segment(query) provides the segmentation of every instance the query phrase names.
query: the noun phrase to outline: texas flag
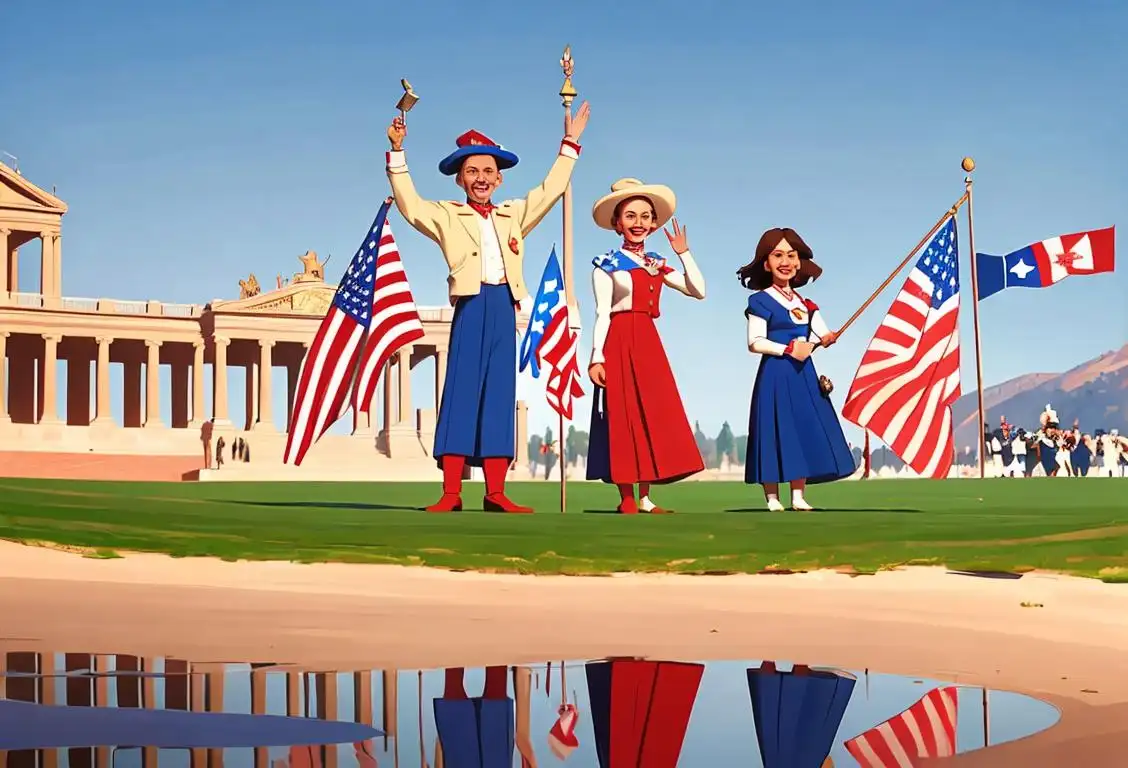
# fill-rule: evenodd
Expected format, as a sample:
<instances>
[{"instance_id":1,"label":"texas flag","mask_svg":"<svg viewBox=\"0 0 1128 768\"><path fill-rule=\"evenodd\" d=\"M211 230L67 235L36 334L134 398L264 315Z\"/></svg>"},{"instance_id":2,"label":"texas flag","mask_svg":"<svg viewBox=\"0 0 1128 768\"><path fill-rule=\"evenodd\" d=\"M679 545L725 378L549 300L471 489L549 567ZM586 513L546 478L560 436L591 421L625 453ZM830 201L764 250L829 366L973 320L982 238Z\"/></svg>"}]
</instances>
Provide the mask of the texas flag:
<instances>
[{"instance_id":1,"label":"texas flag","mask_svg":"<svg viewBox=\"0 0 1128 768\"><path fill-rule=\"evenodd\" d=\"M980 253L975 253L978 282L978 299L982 300L1009 287L1041 288L1052 285L1070 275L1082 275L1112 272L1114 268L1115 226L1109 228L1065 235L1044 240L1003 256L997 256Z\"/></svg>"}]
</instances>

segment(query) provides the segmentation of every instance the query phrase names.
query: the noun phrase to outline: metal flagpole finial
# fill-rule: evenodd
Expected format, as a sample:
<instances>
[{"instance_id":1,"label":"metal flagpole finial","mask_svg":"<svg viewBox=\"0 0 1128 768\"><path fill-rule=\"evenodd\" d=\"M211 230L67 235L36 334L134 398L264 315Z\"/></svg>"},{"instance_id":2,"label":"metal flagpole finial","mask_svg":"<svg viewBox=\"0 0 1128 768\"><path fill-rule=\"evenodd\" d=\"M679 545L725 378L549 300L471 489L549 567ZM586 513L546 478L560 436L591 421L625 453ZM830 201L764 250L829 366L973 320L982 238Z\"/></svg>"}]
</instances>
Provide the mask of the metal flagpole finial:
<instances>
[{"instance_id":1,"label":"metal flagpole finial","mask_svg":"<svg viewBox=\"0 0 1128 768\"><path fill-rule=\"evenodd\" d=\"M570 45L565 47L560 63L565 79L559 94L563 100L563 104L566 108L571 106L573 99L577 96L577 92L572 83L571 79L574 72L574 61L571 55Z\"/></svg>"},{"instance_id":2,"label":"metal flagpole finial","mask_svg":"<svg viewBox=\"0 0 1128 768\"><path fill-rule=\"evenodd\" d=\"M401 79L401 84L404 90L404 94L397 103L396 107L400 112L401 119L405 121L407 112L411 110L419 100L419 97L416 95L407 79Z\"/></svg>"},{"instance_id":3,"label":"metal flagpole finial","mask_svg":"<svg viewBox=\"0 0 1128 768\"><path fill-rule=\"evenodd\" d=\"M973 158L969 156L962 158L961 165L962 169L969 175L965 179L965 183L971 183L971 178L970 174L976 169L976 164Z\"/></svg>"}]
</instances>

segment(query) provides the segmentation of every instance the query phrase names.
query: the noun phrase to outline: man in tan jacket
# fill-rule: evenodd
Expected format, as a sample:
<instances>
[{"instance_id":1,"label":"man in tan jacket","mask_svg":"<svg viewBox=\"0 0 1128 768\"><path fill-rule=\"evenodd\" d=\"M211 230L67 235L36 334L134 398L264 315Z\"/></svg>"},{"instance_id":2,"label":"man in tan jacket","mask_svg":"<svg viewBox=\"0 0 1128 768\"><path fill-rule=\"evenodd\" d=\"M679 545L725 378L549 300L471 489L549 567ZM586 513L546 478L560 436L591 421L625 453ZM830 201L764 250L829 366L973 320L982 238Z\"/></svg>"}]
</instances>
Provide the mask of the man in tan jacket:
<instances>
[{"instance_id":1,"label":"man in tan jacket","mask_svg":"<svg viewBox=\"0 0 1128 768\"><path fill-rule=\"evenodd\" d=\"M514 503L505 496L505 479L515 451L516 370L517 358L516 305L529 295L523 273L524 240L563 195L581 150L579 142L591 110L585 101L578 110L544 181L522 199L492 203L492 195L502 181L502 172L518 164L518 157L477 131L468 131L456 140L457 148L438 165L441 173L452 177L465 194L465 202L425 200L418 194L408 172L403 146L407 131L403 119L396 117L387 131L392 150L387 154L387 172L398 211L413 227L439 245L449 270L448 283L450 301L455 310L449 346L448 365L437 421L433 453L443 470L443 496L427 511L446 512L462 510L461 485L465 466L482 466L486 481L485 510L528 514L532 509Z\"/></svg>"}]
</instances>

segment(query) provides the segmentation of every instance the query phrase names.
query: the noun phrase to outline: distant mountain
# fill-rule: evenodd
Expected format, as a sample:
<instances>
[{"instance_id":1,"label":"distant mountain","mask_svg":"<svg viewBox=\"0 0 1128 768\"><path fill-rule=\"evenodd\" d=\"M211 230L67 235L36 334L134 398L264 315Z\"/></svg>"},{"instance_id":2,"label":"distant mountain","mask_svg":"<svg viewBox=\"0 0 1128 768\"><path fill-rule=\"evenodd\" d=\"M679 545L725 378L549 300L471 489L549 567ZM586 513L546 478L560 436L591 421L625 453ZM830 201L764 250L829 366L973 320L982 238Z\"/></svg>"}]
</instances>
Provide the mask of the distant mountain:
<instances>
[{"instance_id":1,"label":"distant mountain","mask_svg":"<svg viewBox=\"0 0 1128 768\"><path fill-rule=\"evenodd\" d=\"M986 421L993 427L998 425L1000 417L1004 415L1011 424L1035 430L1039 425L1039 417L1047 404L1052 405L1063 425L1071 425L1077 418L1083 431L1090 433L1100 428L1107 429L1117 428L1123 433L1128 432L1128 344L1118 350L1107 353L1061 374L1037 373L1024 375L984 390L984 406L987 413ZM953 406L958 448L977 445L978 435L975 422L976 394L974 390L959 399Z\"/></svg>"}]
</instances>

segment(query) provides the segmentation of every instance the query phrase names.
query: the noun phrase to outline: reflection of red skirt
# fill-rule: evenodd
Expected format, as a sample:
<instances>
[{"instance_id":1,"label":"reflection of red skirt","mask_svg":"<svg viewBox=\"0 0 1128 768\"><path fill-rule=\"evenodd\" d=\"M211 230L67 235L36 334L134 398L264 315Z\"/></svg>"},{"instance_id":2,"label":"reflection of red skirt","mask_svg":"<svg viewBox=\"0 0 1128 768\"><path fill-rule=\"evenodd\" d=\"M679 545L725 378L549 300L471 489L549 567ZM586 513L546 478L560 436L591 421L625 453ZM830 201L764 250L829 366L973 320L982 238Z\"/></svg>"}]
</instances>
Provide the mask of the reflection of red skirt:
<instances>
[{"instance_id":1,"label":"reflection of red skirt","mask_svg":"<svg viewBox=\"0 0 1128 768\"><path fill-rule=\"evenodd\" d=\"M606 402L611 482L618 484L674 482L703 470L704 466L666 355L652 316L643 312L619 312L613 314L604 347L606 378Z\"/></svg>"}]
</instances>

